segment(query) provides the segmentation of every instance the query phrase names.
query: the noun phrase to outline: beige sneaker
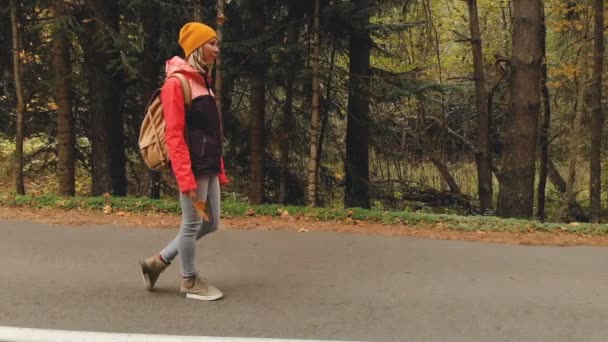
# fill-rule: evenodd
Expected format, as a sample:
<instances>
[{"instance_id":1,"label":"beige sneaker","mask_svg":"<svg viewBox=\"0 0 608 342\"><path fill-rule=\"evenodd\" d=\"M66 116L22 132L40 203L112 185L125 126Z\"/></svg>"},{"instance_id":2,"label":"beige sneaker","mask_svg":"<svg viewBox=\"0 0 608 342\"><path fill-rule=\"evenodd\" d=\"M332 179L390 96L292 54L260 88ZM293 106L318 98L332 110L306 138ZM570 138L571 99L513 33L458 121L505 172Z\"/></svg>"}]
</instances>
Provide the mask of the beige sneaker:
<instances>
[{"instance_id":1,"label":"beige sneaker","mask_svg":"<svg viewBox=\"0 0 608 342\"><path fill-rule=\"evenodd\" d=\"M152 290L159 276L169 265L164 262L160 259L159 255L154 255L143 260L139 262L141 267L142 275L145 287L149 290Z\"/></svg>"},{"instance_id":2,"label":"beige sneaker","mask_svg":"<svg viewBox=\"0 0 608 342\"><path fill-rule=\"evenodd\" d=\"M181 285L181 293L185 294L186 298L201 300L206 301L211 301L219 299L223 297L223 293L215 287L209 284L206 279L197 276L192 278L183 278Z\"/></svg>"}]
</instances>

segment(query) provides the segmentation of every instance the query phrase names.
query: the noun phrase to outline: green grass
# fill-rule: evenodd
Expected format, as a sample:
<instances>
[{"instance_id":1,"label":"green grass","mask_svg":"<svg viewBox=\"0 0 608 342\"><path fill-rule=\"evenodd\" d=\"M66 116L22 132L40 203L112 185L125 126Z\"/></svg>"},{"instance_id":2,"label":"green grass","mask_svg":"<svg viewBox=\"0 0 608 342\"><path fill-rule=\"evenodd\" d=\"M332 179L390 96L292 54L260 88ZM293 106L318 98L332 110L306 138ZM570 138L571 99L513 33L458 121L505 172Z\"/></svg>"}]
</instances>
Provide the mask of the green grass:
<instances>
[{"instance_id":1,"label":"green grass","mask_svg":"<svg viewBox=\"0 0 608 342\"><path fill-rule=\"evenodd\" d=\"M269 216L278 218L286 211L290 216L303 217L325 221L342 221L355 220L394 225L403 225L414 226L418 224L432 225L443 228L464 231L503 231L516 232L533 230L540 231L558 231L591 235L608 235L608 225L580 223L545 223L529 220L505 219L488 216L463 216L447 214L438 214L403 211L387 211L369 210L357 208L349 209L315 208L269 204L253 206L246 203L232 200L223 200L222 205L223 217ZM180 211L179 203L175 200L128 197L77 197L71 198L48 194L37 196L26 195L22 196L11 194L0 194L0 206L43 208L101 210L110 206L113 212L120 211L139 213L170 213L178 215Z\"/></svg>"},{"instance_id":2,"label":"green grass","mask_svg":"<svg viewBox=\"0 0 608 342\"><path fill-rule=\"evenodd\" d=\"M150 212L165 213L180 213L179 202L172 200L157 200L145 198L125 197L63 197L55 195L47 194L37 196L27 195L22 196L18 195L4 194L0 196L0 205L7 206L23 206L35 208L81 209L102 210L106 205L110 205L114 211L124 211L138 213Z\"/></svg>"}]
</instances>

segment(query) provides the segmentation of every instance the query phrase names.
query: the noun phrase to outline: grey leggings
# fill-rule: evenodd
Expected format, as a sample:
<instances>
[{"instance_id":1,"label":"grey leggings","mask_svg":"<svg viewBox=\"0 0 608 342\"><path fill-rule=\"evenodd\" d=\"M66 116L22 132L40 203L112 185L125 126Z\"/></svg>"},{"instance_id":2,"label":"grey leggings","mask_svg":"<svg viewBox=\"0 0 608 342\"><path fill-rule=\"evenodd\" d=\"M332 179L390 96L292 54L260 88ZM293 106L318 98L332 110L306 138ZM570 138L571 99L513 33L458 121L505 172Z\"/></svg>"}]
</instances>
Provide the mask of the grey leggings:
<instances>
[{"instance_id":1,"label":"grey leggings","mask_svg":"<svg viewBox=\"0 0 608 342\"><path fill-rule=\"evenodd\" d=\"M179 254L181 259L182 273L183 277L197 276L195 255L196 241L207 234L217 230L219 226L220 214L221 210L220 205L220 188L217 175L207 175L197 179L198 187L196 191L200 199L207 199L207 205L210 206L210 222L204 222L197 212L193 205L192 200L180 193L180 202L182 214L180 230L176 237L159 253L166 262L170 262Z\"/></svg>"}]
</instances>

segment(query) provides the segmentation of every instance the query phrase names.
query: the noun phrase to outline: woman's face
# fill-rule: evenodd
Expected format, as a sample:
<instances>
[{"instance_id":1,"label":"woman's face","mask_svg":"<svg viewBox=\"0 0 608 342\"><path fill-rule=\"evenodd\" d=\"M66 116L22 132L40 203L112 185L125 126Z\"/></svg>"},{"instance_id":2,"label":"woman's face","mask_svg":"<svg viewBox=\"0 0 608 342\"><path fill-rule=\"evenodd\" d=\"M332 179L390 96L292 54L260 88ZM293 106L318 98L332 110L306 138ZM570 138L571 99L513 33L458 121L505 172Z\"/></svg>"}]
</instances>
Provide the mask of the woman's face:
<instances>
[{"instance_id":1,"label":"woman's face","mask_svg":"<svg viewBox=\"0 0 608 342\"><path fill-rule=\"evenodd\" d=\"M203 55L204 63L208 65L210 65L214 63L218 56L220 51L217 38L214 38L209 41L203 45Z\"/></svg>"}]
</instances>

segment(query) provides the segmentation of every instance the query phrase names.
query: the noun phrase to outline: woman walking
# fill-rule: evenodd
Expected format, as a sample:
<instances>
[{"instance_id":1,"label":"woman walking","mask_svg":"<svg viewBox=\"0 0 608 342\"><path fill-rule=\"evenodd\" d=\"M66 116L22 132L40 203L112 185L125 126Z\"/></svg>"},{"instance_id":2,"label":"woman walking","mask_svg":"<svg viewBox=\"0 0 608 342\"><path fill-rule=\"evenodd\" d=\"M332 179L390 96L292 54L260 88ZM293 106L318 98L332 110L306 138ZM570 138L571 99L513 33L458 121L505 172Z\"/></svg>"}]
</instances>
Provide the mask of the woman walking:
<instances>
[{"instance_id":1,"label":"woman walking","mask_svg":"<svg viewBox=\"0 0 608 342\"><path fill-rule=\"evenodd\" d=\"M185 59L176 56L166 62L166 71L167 77L161 91L161 97L166 124L166 131L165 135L172 169L180 189L181 221L180 230L176 237L157 254L140 261L145 287L151 291L161 272L165 270L176 256L180 256L182 278L180 292L188 298L211 301L221 298L223 293L198 274L196 266L196 241L206 235L218 229L220 217L220 181L224 180L222 156L222 120L218 113L213 92L210 86L210 68L218 56L219 50L217 35L213 29L201 23L193 22L185 24L180 31L179 43L185 54ZM182 86L179 79L174 76L178 73L186 77L191 90L192 100L189 108L185 108ZM211 214L207 222L200 214L207 205Z\"/></svg>"}]
</instances>

